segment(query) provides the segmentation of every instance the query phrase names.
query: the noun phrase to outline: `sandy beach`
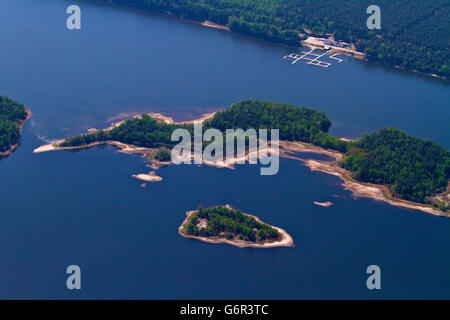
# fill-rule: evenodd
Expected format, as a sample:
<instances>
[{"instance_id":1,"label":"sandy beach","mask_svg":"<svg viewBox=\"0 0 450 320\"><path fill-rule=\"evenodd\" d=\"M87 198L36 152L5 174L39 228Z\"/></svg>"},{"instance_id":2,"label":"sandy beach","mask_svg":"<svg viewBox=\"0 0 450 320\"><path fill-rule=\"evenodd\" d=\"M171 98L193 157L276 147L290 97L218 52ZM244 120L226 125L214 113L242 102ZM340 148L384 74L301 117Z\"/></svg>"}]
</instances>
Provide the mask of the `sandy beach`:
<instances>
[{"instance_id":1,"label":"sandy beach","mask_svg":"<svg viewBox=\"0 0 450 320\"><path fill-rule=\"evenodd\" d=\"M343 48L330 45L326 45L324 44L324 40L329 40L331 39L319 38L311 36L307 36L309 37L305 40L301 41L302 45L309 48L315 48L322 49L322 51L325 47L329 47L331 52L338 53L344 55L351 56L356 58L363 59L365 58L365 54L356 50L355 46L351 44L349 48Z\"/></svg>"},{"instance_id":2,"label":"sandy beach","mask_svg":"<svg viewBox=\"0 0 450 320\"><path fill-rule=\"evenodd\" d=\"M180 18L184 21L192 23L206 27L222 30L226 31L230 31L230 30L227 26L214 23L214 22L207 20L203 21L199 21L191 19L185 18Z\"/></svg>"},{"instance_id":3,"label":"sandy beach","mask_svg":"<svg viewBox=\"0 0 450 320\"><path fill-rule=\"evenodd\" d=\"M396 198L392 196L387 186L368 183L359 182L353 179L351 172L339 166L339 161L343 158L343 154L336 151L328 150L302 142L296 142L280 141L280 155L285 157L302 161L307 166L313 171L318 171L337 176L342 179L344 188L352 192L355 197L365 197L386 202L392 205L404 208L416 210L440 216L450 217L450 213L446 213L428 204L423 204ZM305 159L297 156L289 155L290 151L301 152L311 152L329 156L337 159L333 162Z\"/></svg>"},{"instance_id":4,"label":"sandy beach","mask_svg":"<svg viewBox=\"0 0 450 320\"><path fill-rule=\"evenodd\" d=\"M156 175L154 171L152 171L147 174L136 174L132 175L132 177L146 182L156 182L164 180L160 177Z\"/></svg>"},{"instance_id":5,"label":"sandy beach","mask_svg":"<svg viewBox=\"0 0 450 320\"><path fill-rule=\"evenodd\" d=\"M139 153L145 158L149 160L151 155L156 149L152 148L138 147L133 145L111 140L96 142L82 146L66 147L57 146L65 140L61 139L52 142L52 143L40 146L32 151L35 153L39 153L60 150L73 150L89 148L103 144L107 144L118 148L120 152L128 154ZM203 122L212 118L216 112L204 114L201 118L183 122L175 122L171 117L165 116L159 113L146 113L151 117L161 123L168 124L190 124ZM162 166L168 165L172 162L162 162L152 158L152 168L155 170ZM121 121L113 123L108 127L100 130L108 131L120 125L128 119L126 119ZM93 128L88 130L88 133L92 133L101 129L97 129ZM142 115L136 115L131 118L140 118ZM223 167L231 167L228 165L223 165ZM217 164L218 167L221 167L221 164Z\"/></svg>"},{"instance_id":6,"label":"sandy beach","mask_svg":"<svg viewBox=\"0 0 450 320\"><path fill-rule=\"evenodd\" d=\"M319 206L325 207L329 207L333 205L333 203L329 201L325 202L320 202L314 201L313 203Z\"/></svg>"},{"instance_id":7,"label":"sandy beach","mask_svg":"<svg viewBox=\"0 0 450 320\"><path fill-rule=\"evenodd\" d=\"M217 29L229 31L231 30L227 27L223 25L217 24L208 20L204 21L205 22L199 23L203 26Z\"/></svg>"},{"instance_id":8,"label":"sandy beach","mask_svg":"<svg viewBox=\"0 0 450 320\"><path fill-rule=\"evenodd\" d=\"M343 180L343 187L348 190L352 191L354 197L365 197L380 201L383 201L395 206L410 209L417 210L439 216L450 217L450 213L446 213L428 204L417 203L393 197L390 192L388 186L359 182L353 179L351 172L339 166L339 162L343 159L344 155L338 151L326 149L308 143L287 141L279 141L279 156L301 161L313 171L319 171L339 177ZM151 162L155 171L161 166L171 165L171 162L160 162L149 157L156 149L133 146L116 141L95 142L87 145L74 147L58 147L58 144L65 140L58 140L51 144L44 145L35 149L32 153L38 153L59 150L69 150L89 148L102 144L106 144L114 146L118 148L120 152L128 154L139 153L146 159ZM214 116L215 113L204 114L202 118L184 122L176 122L171 118L158 113L149 113L148 115L164 123L172 124L173 123L193 123L206 121ZM228 163L224 161L214 162L206 161L202 164L219 168L226 168L233 169L238 160L247 160L252 156L259 157L259 153L253 154L247 152L245 156L240 158L235 158L233 162ZM290 154L293 152L303 152L320 154L336 159L331 162L316 160L306 159ZM157 177L152 177L147 174L132 175L138 179L145 181L159 181ZM432 198L439 200L441 199L450 201L450 182L447 191ZM126 120L113 124L105 130L110 130ZM269 153L276 152L269 147Z\"/></svg>"},{"instance_id":9,"label":"sandy beach","mask_svg":"<svg viewBox=\"0 0 450 320\"><path fill-rule=\"evenodd\" d=\"M210 238L208 237L193 236L183 233L183 229L187 224L191 216L197 212L197 210L186 211L186 217L185 219L179 228L179 234L187 238L194 239L213 244L224 243L228 244L242 248L246 247L259 248L287 247L295 247L294 242L292 237L283 229L274 226L270 226L277 230L280 236L279 240L271 242L267 242L260 244L239 240L229 240L225 238L219 237ZM255 216L248 214L242 213L250 217L255 218L256 222L265 223ZM230 205L226 205L226 208L233 209Z\"/></svg>"}]
</instances>

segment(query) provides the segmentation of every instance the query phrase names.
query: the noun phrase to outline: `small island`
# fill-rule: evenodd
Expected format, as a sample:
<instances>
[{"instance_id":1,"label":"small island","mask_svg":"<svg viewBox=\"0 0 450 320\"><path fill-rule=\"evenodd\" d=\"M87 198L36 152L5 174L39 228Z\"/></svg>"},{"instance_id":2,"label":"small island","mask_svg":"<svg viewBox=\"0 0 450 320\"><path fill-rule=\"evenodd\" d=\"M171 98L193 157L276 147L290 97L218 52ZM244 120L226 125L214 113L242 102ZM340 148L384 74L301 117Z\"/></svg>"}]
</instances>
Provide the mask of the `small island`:
<instances>
[{"instance_id":1,"label":"small island","mask_svg":"<svg viewBox=\"0 0 450 320\"><path fill-rule=\"evenodd\" d=\"M270 248L271 247L293 247L294 243L292 237L284 230L264 223L256 217L234 209L230 205L207 208L203 208L193 211L188 211L185 219L179 229L179 234L185 237L199 240L210 243L225 243L240 247Z\"/></svg>"},{"instance_id":2,"label":"small island","mask_svg":"<svg viewBox=\"0 0 450 320\"><path fill-rule=\"evenodd\" d=\"M25 123L31 116L31 112L23 105L5 96L0 96L0 159L9 155L19 146L21 130Z\"/></svg>"},{"instance_id":3,"label":"small island","mask_svg":"<svg viewBox=\"0 0 450 320\"><path fill-rule=\"evenodd\" d=\"M333 203L329 201L325 202L321 202L315 201L313 203L316 205L324 207L329 207L333 205Z\"/></svg>"}]
</instances>

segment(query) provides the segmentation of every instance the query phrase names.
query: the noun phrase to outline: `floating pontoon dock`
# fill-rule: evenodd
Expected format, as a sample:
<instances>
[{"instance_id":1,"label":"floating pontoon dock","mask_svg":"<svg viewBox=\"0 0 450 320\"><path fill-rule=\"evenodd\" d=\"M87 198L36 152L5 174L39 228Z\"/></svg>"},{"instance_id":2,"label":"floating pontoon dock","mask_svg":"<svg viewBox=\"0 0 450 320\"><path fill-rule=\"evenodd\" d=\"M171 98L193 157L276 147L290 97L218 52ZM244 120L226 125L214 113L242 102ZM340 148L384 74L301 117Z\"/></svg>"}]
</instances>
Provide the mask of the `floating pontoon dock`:
<instances>
[{"instance_id":1,"label":"floating pontoon dock","mask_svg":"<svg viewBox=\"0 0 450 320\"><path fill-rule=\"evenodd\" d=\"M331 63L320 60L320 58L324 57L329 54L328 58L333 59L339 62L340 63L344 60L337 57L337 54L330 54L329 52L325 52L319 51L319 53L314 52L317 49L311 49L311 50L307 52L302 50L302 54L292 53L283 57L283 59L288 60L292 60L291 64L295 64L296 63L300 60L306 60L309 62L306 64L310 64L322 67L327 68L333 64Z\"/></svg>"}]
</instances>

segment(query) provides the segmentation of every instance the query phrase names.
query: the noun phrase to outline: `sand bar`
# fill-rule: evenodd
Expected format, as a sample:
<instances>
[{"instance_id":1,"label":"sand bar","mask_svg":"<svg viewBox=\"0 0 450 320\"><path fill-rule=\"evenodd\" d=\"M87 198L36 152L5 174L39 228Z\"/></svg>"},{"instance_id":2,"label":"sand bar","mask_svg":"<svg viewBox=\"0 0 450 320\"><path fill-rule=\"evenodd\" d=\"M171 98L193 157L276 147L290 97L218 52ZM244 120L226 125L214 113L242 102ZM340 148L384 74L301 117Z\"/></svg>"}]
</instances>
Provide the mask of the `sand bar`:
<instances>
[{"instance_id":1,"label":"sand bar","mask_svg":"<svg viewBox=\"0 0 450 320\"><path fill-rule=\"evenodd\" d=\"M279 156L301 161L313 171L318 171L337 176L343 180L343 185L345 189L352 191L354 197L365 197L386 202L392 205L404 208L416 210L440 216L450 217L450 213L446 213L431 205L413 202L393 197L390 192L388 186L359 182L353 179L351 172L339 166L339 162L343 159L344 155L338 151L326 149L307 143L302 142L284 141L279 141ZM139 147L122 143L117 141L111 141L97 142L87 145L75 147L59 147L56 145L64 140L59 140L51 144L41 146L32 152L37 153L58 150L68 150L88 148L105 143L119 148L119 152L130 154L135 153L139 153L148 160L155 149ZM302 152L315 153L334 158L336 161L329 162L317 160L305 159L292 154L292 152ZM223 161L213 162L205 161L205 165L221 168L228 168L232 169L239 159L236 158L234 162L228 163ZM172 118L159 114L150 113L149 115L165 123L175 123ZM211 118L216 113L209 113L198 119L187 122L176 122L179 123L189 123L202 122ZM445 193L438 195L438 199L450 199L450 182L449 187ZM150 160L158 166L162 166L171 164L171 162L159 162L155 160ZM123 120L106 129L109 130L123 122ZM248 153L244 157L247 161L250 156ZM269 152L276 152L269 147Z\"/></svg>"},{"instance_id":2,"label":"sand bar","mask_svg":"<svg viewBox=\"0 0 450 320\"><path fill-rule=\"evenodd\" d=\"M325 202L320 202L314 201L313 203L319 206L325 207L329 207L333 205L333 203L329 201Z\"/></svg>"}]
</instances>

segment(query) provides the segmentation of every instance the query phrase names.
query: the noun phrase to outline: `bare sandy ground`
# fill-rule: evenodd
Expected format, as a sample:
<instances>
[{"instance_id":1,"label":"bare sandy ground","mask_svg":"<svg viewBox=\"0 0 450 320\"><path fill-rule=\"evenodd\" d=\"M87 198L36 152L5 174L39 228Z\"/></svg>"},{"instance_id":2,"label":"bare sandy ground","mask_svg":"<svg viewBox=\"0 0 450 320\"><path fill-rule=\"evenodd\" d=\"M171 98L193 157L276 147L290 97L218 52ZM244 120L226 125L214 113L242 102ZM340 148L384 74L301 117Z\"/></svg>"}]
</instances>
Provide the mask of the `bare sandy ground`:
<instances>
[{"instance_id":1,"label":"bare sandy ground","mask_svg":"<svg viewBox=\"0 0 450 320\"><path fill-rule=\"evenodd\" d=\"M201 118L185 122L177 122L181 124L183 124L181 123L188 124L201 123L206 121L212 118L217 113L215 112L211 112L213 113L208 113L204 114Z\"/></svg>"},{"instance_id":2,"label":"bare sandy ground","mask_svg":"<svg viewBox=\"0 0 450 320\"><path fill-rule=\"evenodd\" d=\"M329 201L325 202L320 202L314 201L313 203L319 206L325 207L329 207L333 205L333 203Z\"/></svg>"},{"instance_id":3,"label":"bare sandy ground","mask_svg":"<svg viewBox=\"0 0 450 320\"><path fill-rule=\"evenodd\" d=\"M146 182L154 182L160 181L164 180L160 177L156 175L154 171L152 171L147 174L136 174L132 175L132 177Z\"/></svg>"},{"instance_id":4,"label":"bare sandy ground","mask_svg":"<svg viewBox=\"0 0 450 320\"><path fill-rule=\"evenodd\" d=\"M119 152L127 154L141 154L145 159L150 160L150 155L157 149L151 148L139 147L117 141L107 140L109 141L93 142L93 143L81 146L67 147L61 147L58 145L65 141L61 139L48 144L40 146L32 151L35 153L39 153L60 150L73 150L89 148L103 144L107 144L118 148ZM204 114L201 118L184 122L176 122L170 117L165 116L159 113L148 113L149 116L155 119L160 123L171 124L196 123L202 122L210 119L214 116L215 112ZM150 167L154 170L160 169L159 167L171 164L171 162L163 162L155 159L151 159L152 163ZM153 177L150 177L146 174L132 175L138 179L146 181L159 181L157 176ZM111 130L126 121L126 119L112 124L108 127L102 130L107 131ZM218 167L231 167L227 164L220 164L204 163L208 165L214 165ZM93 128L88 130L89 133L98 131L98 129ZM136 115L132 118L140 118L142 115Z\"/></svg>"},{"instance_id":5,"label":"bare sandy ground","mask_svg":"<svg viewBox=\"0 0 450 320\"><path fill-rule=\"evenodd\" d=\"M204 21L205 22L199 23L203 26L204 26L217 29L229 31L231 30L227 27L226 26L217 24L208 20Z\"/></svg>"},{"instance_id":6,"label":"bare sandy ground","mask_svg":"<svg viewBox=\"0 0 450 320\"><path fill-rule=\"evenodd\" d=\"M208 113L204 114L201 118L188 121L175 122L171 117L165 116L159 113L148 113L149 116L157 120L158 122L166 124L188 124L201 123L210 119L214 116L216 112L211 112L213 113Z\"/></svg>"},{"instance_id":7,"label":"bare sandy ground","mask_svg":"<svg viewBox=\"0 0 450 320\"><path fill-rule=\"evenodd\" d=\"M362 59L365 58L365 54L361 52L356 51L354 45L351 45L351 49L337 47L329 45L326 45L327 46L331 48L330 51L337 53ZM314 36L310 36L306 39L301 42L305 47L323 49L325 45L323 41L328 39L313 37Z\"/></svg>"},{"instance_id":8,"label":"bare sandy ground","mask_svg":"<svg viewBox=\"0 0 450 320\"><path fill-rule=\"evenodd\" d=\"M32 151L34 152L32 153L39 153L52 151L57 150L62 150L65 148L59 147L57 146L65 140L63 139L60 140L54 141L53 143L40 146ZM87 146L82 146L85 147Z\"/></svg>"},{"instance_id":9,"label":"bare sandy ground","mask_svg":"<svg viewBox=\"0 0 450 320\"><path fill-rule=\"evenodd\" d=\"M352 191L354 197L365 197L386 202L392 205L404 208L412 209L440 216L450 217L450 214L442 211L430 205L418 203L396 198L392 196L387 186L355 181L352 177L351 172L339 166L339 161L344 157L341 153L325 149L304 143L298 142L292 142L280 141L280 154L285 157L302 161L313 171L320 171L325 173L334 175L340 178L344 181L343 185L345 189ZM306 159L291 155L289 155L289 151L306 152L312 152L334 157L336 160L332 162Z\"/></svg>"},{"instance_id":10,"label":"bare sandy ground","mask_svg":"<svg viewBox=\"0 0 450 320\"><path fill-rule=\"evenodd\" d=\"M21 134L23 126L24 126L27 121L31 118L32 114L31 110L29 108L25 107L25 110L27 114L26 118L18 123L19 130L19 134ZM17 149L20 144L20 140L19 143L16 144L11 146L8 151L0 152L0 157L8 156L16 149Z\"/></svg>"},{"instance_id":11,"label":"bare sandy ground","mask_svg":"<svg viewBox=\"0 0 450 320\"><path fill-rule=\"evenodd\" d=\"M266 242L261 244L257 244L245 241L237 240L229 240L225 238L219 237L214 237L214 238L194 236L189 235L182 232L183 229L188 222L190 217L198 211L196 210L186 212L186 217L185 219L179 228L179 234L184 237L198 240L209 243L224 243L228 244L242 248L246 247L259 248L287 247L295 247L294 242L292 237L284 230L280 228L273 226L278 232L280 236L279 240L271 242ZM260 219L252 215L244 213L246 215L255 218L258 222L263 223ZM233 207L226 205L230 210Z\"/></svg>"},{"instance_id":12,"label":"bare sandy ground","mask_svg":"<svg viewBox=\"0 0 450 320\"><path fill-rule=\"evenodd\" d=\"M431 197L432 200L437 200L435 201L443 202L447 205L449 205L450 203L450 180L449 183L447 187L446 191L443 192L443 193L435 195L436 196Z\"/></svg>"},{"instance_id":13,"label":"bare sandy ground","mask_svg":"<svg viewBox=\"0 0 450 320\"><path fill-rule=\"evenodd\" d=\"M252 152L246 151L245 155L239 156L235 156L234 158L221 160L213 161L207 159L203 159L201 165L205 165L214 167L218 168L222 168L235 169L235 165L241 162L249 163L249 160L252 159L256 160L266 155L273 155L278 154L277 150L276 150L269 145L268 147L257 150ZM192 153L186 157L188 158L184 158L180 155L176 160L189 160L194 161L194 153Z\"/></svg>"},{"instance_id":14,"label":"bare sandy ground","mask_svg":"<svg viewBox=\"0 0 450 320\"><path fill-rule=\"evenodd\" d=\"M343 159L343 154L337 151L325 149L311 144L301 142L279 141L279 155L286 158L296 159L301 161L313 171L319 171L336 176L342 179L344 188L353 192L354 197L365 197L386 202L395 206L416 210L440 216L450 217L450 213L446 213L430 205L418 203L396 198L392 196L387 186L359 182L354 180L350 171L344 169L339 166L339 162ZM88 148L96 146L105 143L117 147L120 152L128 154L138 153L152 162L155 170L160 166L170 165L172 162L159 162L154 159L150 160L150 156L156 149L139 147L115 141L95 142L88 145L76 147L57 147L64 140L59 140L51 144L41 146L35 149L32 153L46 152L56 150L68 150ZM240 160L244 160L248 161L250 157L259 157L260 153L248 153L243 157L234 159L234 161L227 162L223 161L211 162L205 161L203 164L220 168L226 168L233 169L235 164ZM304 152L320 154L334 158L336 161L330 162L304 159L300 157L289 154L292 152ZM166 123L175 123L172 118L156 113L148 114L159 121ZM450 201L450 182L449 187L445 193L435 196L435 198L441 201ZM213 117L214 113L209 113L198 119L187 122L176 122L179 123L192 123L205 121ZM140 174L141 180L150 181L144 179L158 179L156 178L150 178L145 174ZM123 122L121 121L104 130L109 130ZM269 147L266 151L270 153L277 152Z\"/></svg>"},{"instance_id":15,"label":"bare sandy ground","mask_svg":"<svg viewBox=\"0 0 450 320\"><path fill-rule=\"evenodd\" d=\"M150 113L146 114L148 115L156 120L157 120L157 122L164 124L173 124L175 123L173 119L171 117L165 116L159 113Z\"/></svg>"}]
</instances>

